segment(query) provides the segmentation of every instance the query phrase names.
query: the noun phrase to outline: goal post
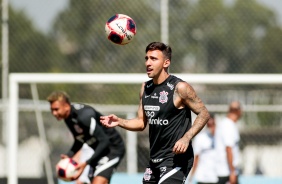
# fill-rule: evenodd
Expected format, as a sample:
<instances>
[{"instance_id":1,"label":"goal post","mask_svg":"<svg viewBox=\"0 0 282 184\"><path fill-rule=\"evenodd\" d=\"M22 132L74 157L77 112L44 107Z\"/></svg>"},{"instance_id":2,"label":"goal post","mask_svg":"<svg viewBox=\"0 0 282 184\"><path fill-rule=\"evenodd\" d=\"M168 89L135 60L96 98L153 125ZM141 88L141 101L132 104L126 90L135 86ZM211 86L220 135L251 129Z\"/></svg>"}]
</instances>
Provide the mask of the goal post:
<instances>
[{"instance_id":1,"label":"goal post","mask_svg":"<svg viewBox=\"0 0 282 184\"><path fill-rule=\"evenodd\" d=\"M19 84L54 83L62 83L85 84L89 83L106 84L140 84L149 79L146 74L138 74L134 73L122 74L113 73L93 74L87 74L71 73L65 74L21 73L11 73L9 76L9 94L8 113L7 132L7 165L8 169L7 172L8 184L17 184L17 162L18 140L18 135L19 91ZM234 85L238 84L242 85L255 84L282 84L282 74L183 74L172 74L192 84L201 84Z\"/></svg>"}]
</instances>

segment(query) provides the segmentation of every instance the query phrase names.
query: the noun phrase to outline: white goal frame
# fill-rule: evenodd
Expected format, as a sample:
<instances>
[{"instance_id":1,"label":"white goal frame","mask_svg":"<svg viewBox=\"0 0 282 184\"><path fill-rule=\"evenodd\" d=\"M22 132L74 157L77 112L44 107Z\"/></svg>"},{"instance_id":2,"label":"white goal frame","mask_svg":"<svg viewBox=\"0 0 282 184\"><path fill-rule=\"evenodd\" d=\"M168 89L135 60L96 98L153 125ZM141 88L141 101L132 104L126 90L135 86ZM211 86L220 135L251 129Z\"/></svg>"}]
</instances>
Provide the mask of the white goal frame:
<instances>
[{"instance_id":1,"label":"white goal frame","mask_svg":"<svg viewBox=\"0 0 282 184\"><path fill-rule=\"evenodd\" d=\"M97 74L83 74L75 73L61 74L57 74L29 73L11 73L9 76L9 89L8 118L9 122L7 124L7 168L8 166L7 172L8 184L18 184L17 177L17 162L18 140L18 124L19 102L19 84L54 83L81 83L79 84L86 83L119 84L140 84L145 81L149 79L146 74L138 74L134 73L122 74L111 73ZM194 84L247 84L282 84L282 74L173 74L189 83Z\"/></svg>"}]
</instances>

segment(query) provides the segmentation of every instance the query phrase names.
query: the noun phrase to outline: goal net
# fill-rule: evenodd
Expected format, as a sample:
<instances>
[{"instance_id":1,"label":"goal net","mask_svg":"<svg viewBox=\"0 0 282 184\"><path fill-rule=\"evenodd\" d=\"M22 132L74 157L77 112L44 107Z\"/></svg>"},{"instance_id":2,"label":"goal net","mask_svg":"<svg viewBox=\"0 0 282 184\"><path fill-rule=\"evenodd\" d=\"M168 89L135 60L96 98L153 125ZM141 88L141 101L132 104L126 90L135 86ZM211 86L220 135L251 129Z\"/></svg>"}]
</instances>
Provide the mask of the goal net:
<instances>
[{"instance_id":1,"label":"goal net","mask_svg":"<svg viewBox=\"0 0 282 184\"><path fill-rule=\"evenodd\" d=\"M149 79L145 74L82 74L72 73L68 74L12 73L9 79L9 97L7 121L2 131L6 138L7 146L7 172L8 184L17 184L17 179L21 177L31 177L54 178L55 165L61 154L69 149L73 141L66 126L52 117L46 97L50 93L55 90L65 90L70 96L72 102L79 102L89 104L104 114L114 113L125 118L135 117L138 106L141 83ZM271 162L271 156L276 159L275 155L282 151L279 147L282 123L281 113L282 109L282 84L282 75L278 74L173 74L192 85L211 113L215 113L216 122L225 116L229 102L236 100L241 102L244 113L239 123L240 127L242 163L243 174L252 175L258 167L264 166L264 173L269 176L281 171L282 159ZM126 142L127 152L117 172L136 173L143 172L148 160L149 152L148 130L136 133L117 128ZM259 157L254 155L258 151L263 151L267 145L270 152Z\"/></svg>"}]
</instances>

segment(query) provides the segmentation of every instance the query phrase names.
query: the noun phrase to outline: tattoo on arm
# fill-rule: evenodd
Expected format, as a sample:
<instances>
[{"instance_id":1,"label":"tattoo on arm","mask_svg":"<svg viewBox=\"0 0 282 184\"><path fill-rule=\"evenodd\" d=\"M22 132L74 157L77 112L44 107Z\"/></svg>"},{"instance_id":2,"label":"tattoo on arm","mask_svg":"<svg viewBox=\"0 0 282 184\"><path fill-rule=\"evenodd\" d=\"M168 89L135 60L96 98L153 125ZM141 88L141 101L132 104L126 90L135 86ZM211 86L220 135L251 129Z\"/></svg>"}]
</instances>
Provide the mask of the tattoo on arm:
<instances>
[{"instance_id":1,"label":"tattoo on arm","mask_svg":"<svg viewBox=\"0 0 282 184\"><path fill-rule=\"evenodd\" d=\"M200 132L207 122L210 116L205 106L194 90L190 85L186 83L184 88L183 84L181 87L181 88L176 87L176 94L178 94L184 104L190 108L197 116L192 126L189 130L185 135L186 138L190 140L196 135Z\"/></svg>"},{"instance_id":2,"label":"tattoo on arm","mask_svg":"<svg viewBox=\"0 0 282 184\"><path fill-rule=\"evenodd\" d=\"M189 139L190 140L201 131L209 119L209 114L206 108L204 107L200 112L196 118L192 126L188 132L187 131L187 135Z\"/></svg>"}]
</instances>

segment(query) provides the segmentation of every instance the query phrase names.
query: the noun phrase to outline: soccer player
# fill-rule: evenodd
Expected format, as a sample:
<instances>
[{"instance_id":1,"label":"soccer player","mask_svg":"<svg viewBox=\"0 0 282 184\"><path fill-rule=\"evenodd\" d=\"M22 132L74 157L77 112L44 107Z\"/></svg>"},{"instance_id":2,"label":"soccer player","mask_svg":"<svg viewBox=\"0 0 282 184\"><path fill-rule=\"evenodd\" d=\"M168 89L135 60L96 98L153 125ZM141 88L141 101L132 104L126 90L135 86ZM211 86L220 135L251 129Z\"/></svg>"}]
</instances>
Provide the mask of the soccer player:
<instances>
[{"instance_id":1,"label":"soccer player","mask_svg":"<svg viewBox=\"0 0 282 184\"><path fill-rule=\"evenodd\" d=\"M239 164L239 145L240 137L238 128L236 123L241 118L242 112L239 101L234 101L230 103L228 112L226 117L221 121L217 125L215 136L215 141L217 158L216 165L217 174L219 179L218 184L224 184L228 182L230 184L238 184Z\"/></svg>"},{"instance_id":2,"label":"soccer player","mask_svg":"<svg viewBox=\"0 0 282 184\"><path fill-rule=\"evenodd\" d=\"M74 142L71 148L66 155L62 154L61 156L62 158L69 157L73 157L82 147L85 142L95 151L93 155L88 159L84 162L80 162L77 167L78 172L74 177L75 179L80 178L79 177L87 165L90 165L90 171L89 173L92 179L92 184L107 184L109 183L114 170L119 164L124 155L125 151L125 146L121 136L114 128L108 129L101 125L99 120L101 115L100 113L90 106L83 104L71 104L69 96L65 92L61 91L55 91L49 95L47 99L50 103L51 112L53 116L57 118L57 120L64 120L66 125L69 129L74 137Z\"/></svg>"},{"instance_id":3,"label":"soccer player","mask_svg":"<svg viewBox=\"0 0 282 184\"><path fill-rule=\"evenodd\" d=\"M100 117L102 124L107 127L113 127L118 126L131 131L143 131L149 124L150 156L150 160L144 174L143 181L144 184L155 184L159 183L166 184L183 184L193 164L193 151L191 142L193 137L205 126L210 116L204 104L198 96L190 84L168 73L168 69L171 62L171 47L163 43L157 42L151 42L146 48L145 64L148 76L153 79L142 84L140 95L140 100L137 118L128 120L120 118L113 114ZM197 116L192 126L191 120L191 111L193 111Z\"/></svg>"},{"instance_id":4,"label":"soccer player","mask_svg":"<svg viewBox=\"0 0 282 184\"><path fill-rule=\"evenodd\" d=\"M194 178L197 183L198 184L215 184L219 181L218 180L217 174L215 168L216 161L215 138L214 139L216 125L214 117L214 115L211 115L211 117L207 123L206 128L198 134L195 138L193 142L194 153L195 155L194 164L191 172L190 179L191 180Z\"/></svg>"}]
</instances>

